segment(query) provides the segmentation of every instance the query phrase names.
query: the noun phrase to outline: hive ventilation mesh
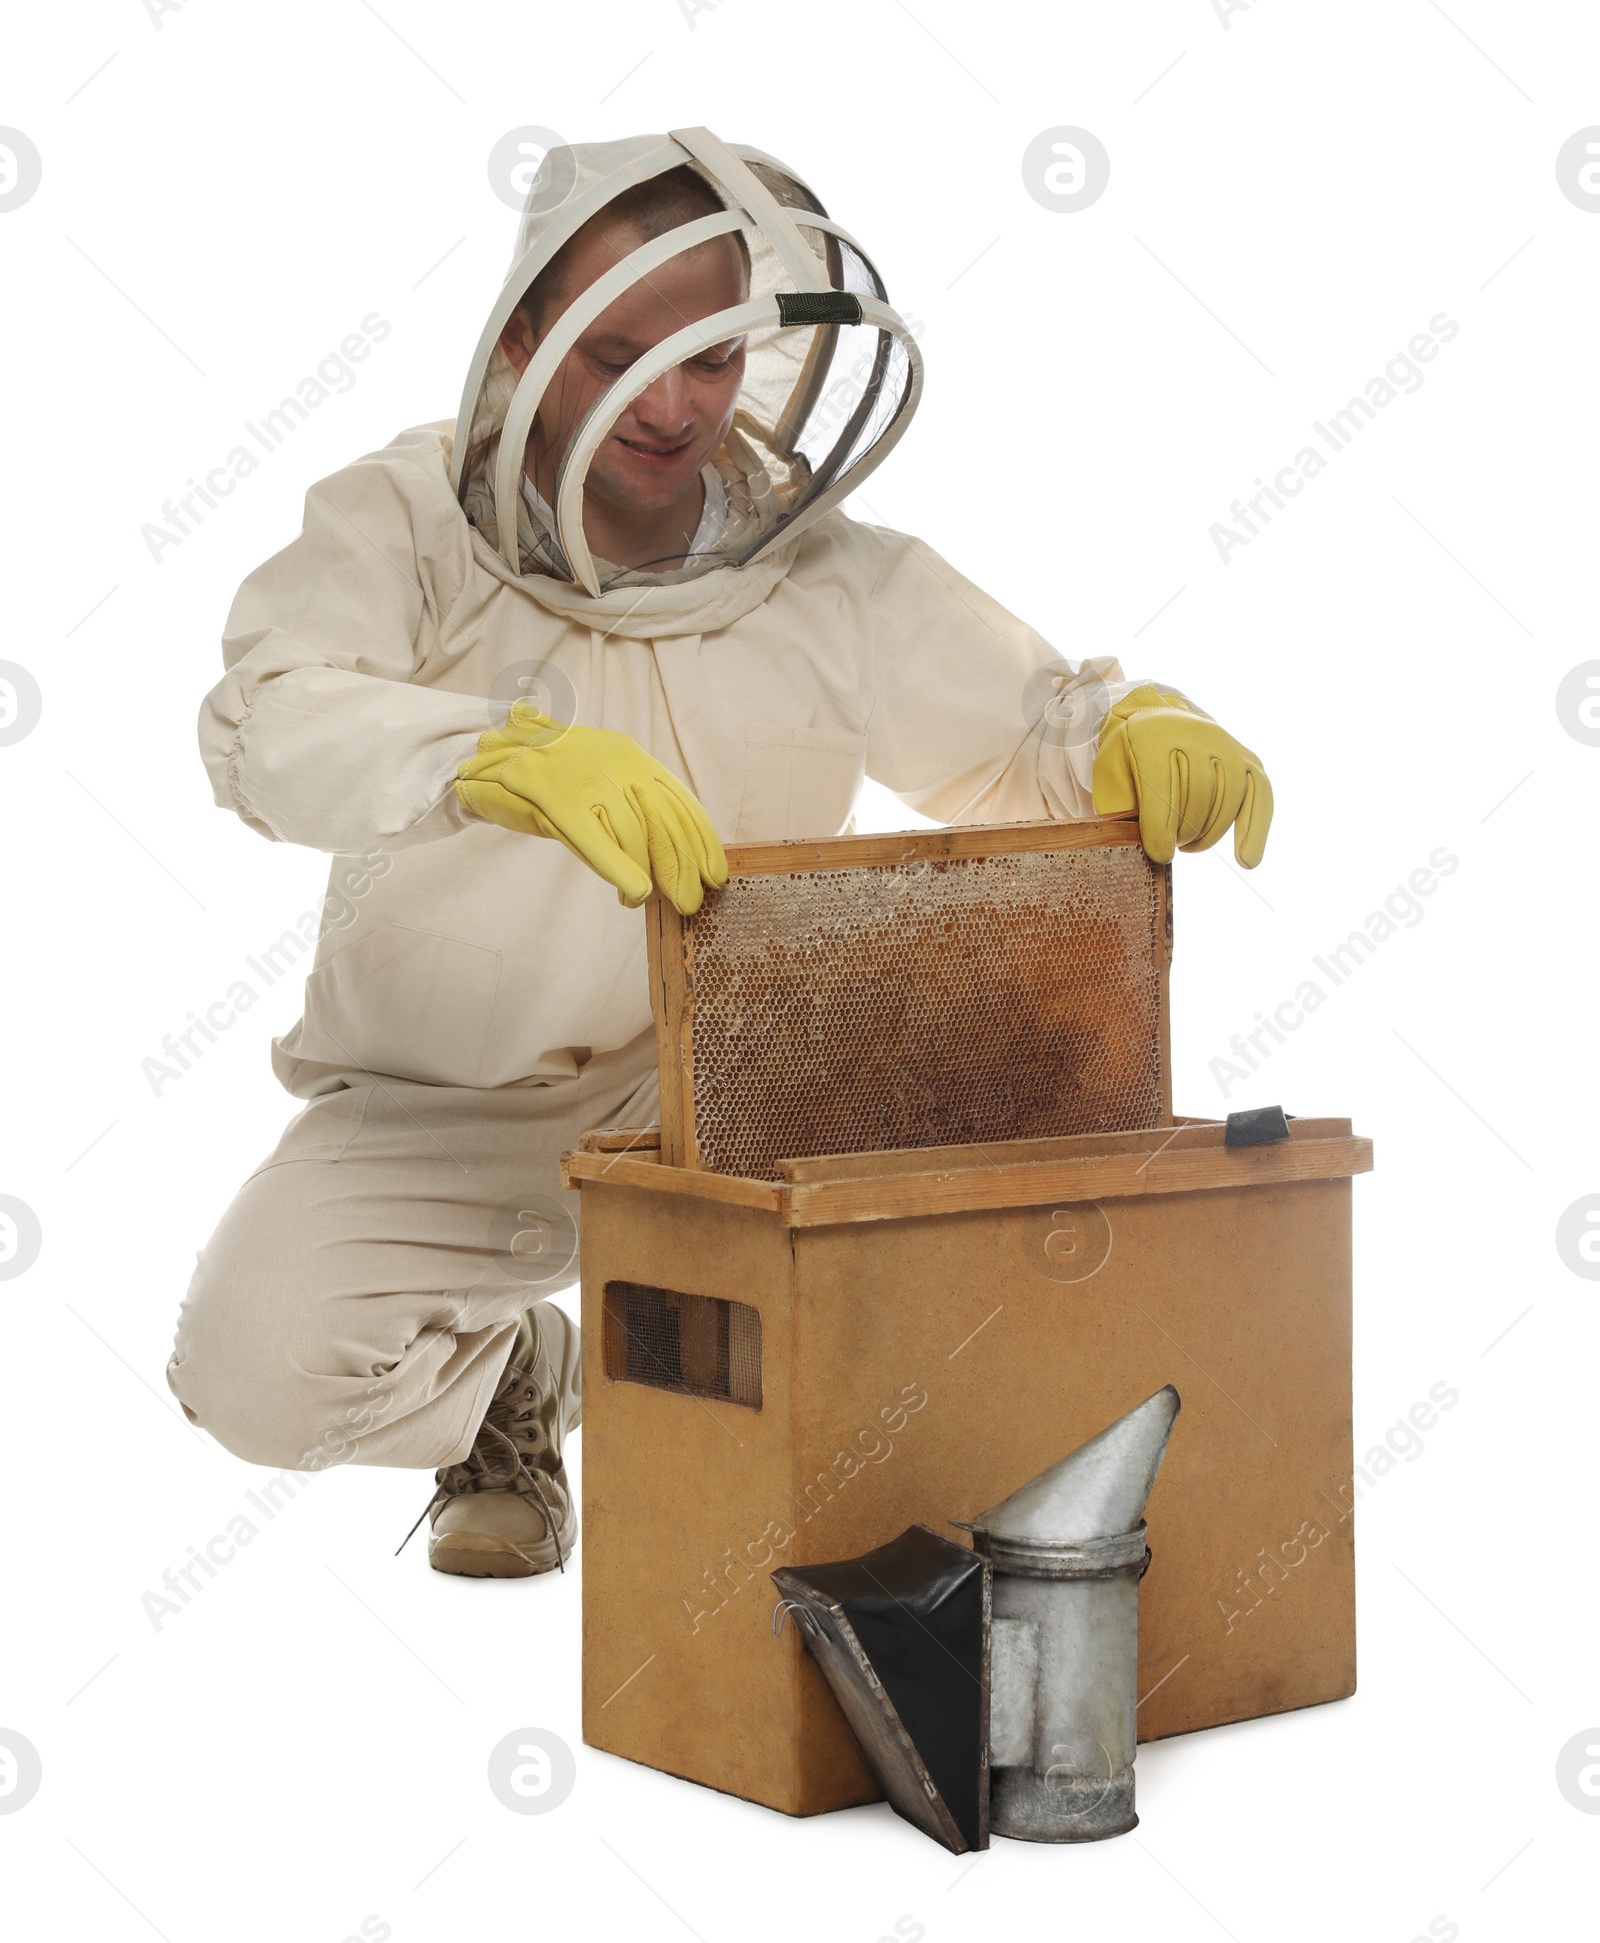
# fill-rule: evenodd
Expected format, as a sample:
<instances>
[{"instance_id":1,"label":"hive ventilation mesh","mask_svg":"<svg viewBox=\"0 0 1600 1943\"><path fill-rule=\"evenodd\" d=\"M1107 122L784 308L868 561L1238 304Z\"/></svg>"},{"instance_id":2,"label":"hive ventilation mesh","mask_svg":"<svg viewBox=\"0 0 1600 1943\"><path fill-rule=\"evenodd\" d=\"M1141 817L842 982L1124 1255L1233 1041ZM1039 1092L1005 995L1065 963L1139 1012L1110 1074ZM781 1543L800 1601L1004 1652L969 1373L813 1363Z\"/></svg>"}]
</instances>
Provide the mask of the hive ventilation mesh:
<instances>
[{"instance_id":1,"label":"hive ventilation mesh","mask_svg":"<svg viewBox=\"0 0 1600 1943\"><path fill-rule=\"evenodd\" d=\"M720 1398L758 1408L761 1404L761 1320L759 1311L747 1304L615 1280L605 1286L603 1316L604 1365L607 1376L704 1398Z\"/></svg>"}]
</instances>

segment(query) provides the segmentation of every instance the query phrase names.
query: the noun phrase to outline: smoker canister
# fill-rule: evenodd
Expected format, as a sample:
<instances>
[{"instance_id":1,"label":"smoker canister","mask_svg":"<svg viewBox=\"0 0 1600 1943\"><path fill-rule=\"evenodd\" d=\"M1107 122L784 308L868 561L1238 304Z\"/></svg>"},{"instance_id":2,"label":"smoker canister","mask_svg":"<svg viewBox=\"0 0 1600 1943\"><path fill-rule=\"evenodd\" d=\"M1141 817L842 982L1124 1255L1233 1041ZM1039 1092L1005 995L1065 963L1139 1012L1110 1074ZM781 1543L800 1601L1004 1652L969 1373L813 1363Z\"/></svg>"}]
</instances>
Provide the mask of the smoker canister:
<instances>
[{"instance_id":1,"label":"smoker canister","mask_svg":"<svg viewBox=\"0 0 1600 1943\"><path fill-rule=\"evenodd\" d=\"M1126 1832L1137 1824L1134 1802L1139 1582L1150 1559L1142 1515L1179 1407L1178 1393L1169 1385L968 1526L977 1549L993 1567L990 1700L991 1833L1052 1843L1094 1840Z\"/></svg>"}]
</instances>

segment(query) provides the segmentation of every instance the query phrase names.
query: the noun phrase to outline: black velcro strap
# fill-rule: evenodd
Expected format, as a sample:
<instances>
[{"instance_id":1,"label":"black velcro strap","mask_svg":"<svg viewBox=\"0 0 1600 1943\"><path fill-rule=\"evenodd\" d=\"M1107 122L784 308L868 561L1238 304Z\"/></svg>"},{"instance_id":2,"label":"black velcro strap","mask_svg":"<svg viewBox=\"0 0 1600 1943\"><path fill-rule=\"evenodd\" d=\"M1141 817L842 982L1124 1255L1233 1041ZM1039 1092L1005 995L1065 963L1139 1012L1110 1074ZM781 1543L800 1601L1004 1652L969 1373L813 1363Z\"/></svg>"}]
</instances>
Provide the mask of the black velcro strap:
<instances>
[{"instance_id":1,"label":"black velcro strap","mask_svg":"<svg viewBox=\"0 0 1600 1943\"><path fill-rule=\"evenodd\" d=\"M776 298L781 325L828 324L859 324L862 320L862 308L858 297L848 292L778 292Z\"/></svg>"}]
</instances>

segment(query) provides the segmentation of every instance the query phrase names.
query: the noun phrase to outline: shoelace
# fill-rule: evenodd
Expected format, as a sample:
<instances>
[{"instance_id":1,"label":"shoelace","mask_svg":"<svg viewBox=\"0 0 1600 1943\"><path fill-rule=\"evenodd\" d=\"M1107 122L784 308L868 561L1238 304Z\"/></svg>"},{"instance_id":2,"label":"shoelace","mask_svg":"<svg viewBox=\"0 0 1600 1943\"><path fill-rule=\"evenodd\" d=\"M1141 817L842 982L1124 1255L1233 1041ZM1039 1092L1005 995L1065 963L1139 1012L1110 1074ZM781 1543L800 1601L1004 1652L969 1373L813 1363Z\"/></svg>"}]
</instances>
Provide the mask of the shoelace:
<instances>
[{"instance_id":1,"label":"shoelace","mask_svg":"<svg viewBox=\"0 0 1600 1943\"><path fill-rule=\"evenodd\" d=\"M563 1575L565 1567L558 1534L558 1523L540 1472L526 1464L513 1438L492 1420L497 1409L514 1425L536 1413L541 1394L532 1371L524 1371L515 1387L494 1398L465 1461L450 1467L396 1551L397 1557L436 1507L449 1498L483 1489L508 1489L526 1497L530 1486L557 1552L558 1568ZM509 1452L509 1468L491 1469L485 1461L483 1441L486 1432ZM534 1408L513 1410L510 1405L531 1396ZM556 1376L541 1342L541 1350L553 1384ZM530 1565L537 1563L513 1543L512 1549Z\"/></svg>"}]
</instances>

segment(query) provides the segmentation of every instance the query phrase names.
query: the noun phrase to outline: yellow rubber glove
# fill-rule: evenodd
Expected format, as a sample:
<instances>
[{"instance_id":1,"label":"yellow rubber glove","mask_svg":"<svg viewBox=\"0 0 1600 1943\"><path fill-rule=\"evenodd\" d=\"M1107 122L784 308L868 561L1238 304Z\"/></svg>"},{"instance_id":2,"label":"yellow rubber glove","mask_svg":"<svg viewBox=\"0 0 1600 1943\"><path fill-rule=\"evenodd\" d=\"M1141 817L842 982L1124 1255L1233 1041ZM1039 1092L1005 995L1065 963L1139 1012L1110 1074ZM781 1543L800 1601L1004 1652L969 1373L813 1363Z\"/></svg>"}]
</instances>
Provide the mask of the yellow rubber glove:
<instances>
[{"instance_id":1,"label":"yellow rubber glove","mask_svg":"<svg viewBox=\"0 0 1600 1943\"><path fill-rule=\"evenodd\" d=\"M1180 694L1144 684L1113 705L1101 727L1092 778L1094 811L1107 816L1138 810L1142 845L1153 862L1168 863L1176 850L1206 850L1232 825L1235 857L1243 868L1253 868L1262 860L1273 811L1272 787L1259 758Z\"/></svg>"},{"instance_id":2,"label":"yellow rubber glove","mask_svg":"<svg viewBox=\"0 0 1600 1943\"><path fill-rule=\"evenodd\" d=\"M630 907L642 904L654 885L686 916L701 907L704 886L721 887L728 875L727 860L715 827L688 787L630 737L619 732L559 724L525 701L518 701L501 729L490 729L479 739L477 755L460 766L455 787L459 800L475 814L508 829L557 839L617 889L621 903Z\"/></svg>"}]
</instances>

